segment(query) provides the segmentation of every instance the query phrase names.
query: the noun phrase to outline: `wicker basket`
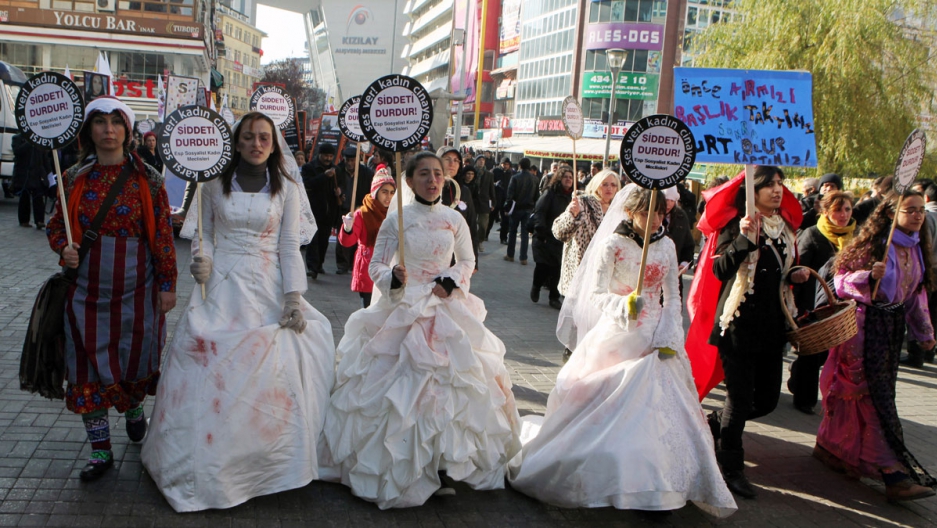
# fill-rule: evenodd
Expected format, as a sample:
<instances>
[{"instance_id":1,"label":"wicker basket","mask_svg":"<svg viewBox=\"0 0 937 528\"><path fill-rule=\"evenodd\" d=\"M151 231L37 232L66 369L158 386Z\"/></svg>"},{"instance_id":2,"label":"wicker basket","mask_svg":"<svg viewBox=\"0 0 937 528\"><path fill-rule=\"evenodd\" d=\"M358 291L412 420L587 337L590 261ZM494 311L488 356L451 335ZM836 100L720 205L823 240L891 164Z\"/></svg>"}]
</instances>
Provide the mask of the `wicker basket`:
<instances>
[{"instance_id":1,"label":"wicker basket","mask_svg":"<svg viewBox=\"0 0 937 528\"><path fill-rule=\"evenodd\" d=\"M786 303L782 303L782 308L792 330L787 333L787 337L797 355L811 355L824 352L847 341L856 335L858 331L856 319L856 304L855 300L838 301L825 281L813 270L805 266L795 266L792 270L801 268L808 270L824 289L830 304L817 309L812 312L818 319L800 328L787 308Z\"/></svg>"}]
</instances>

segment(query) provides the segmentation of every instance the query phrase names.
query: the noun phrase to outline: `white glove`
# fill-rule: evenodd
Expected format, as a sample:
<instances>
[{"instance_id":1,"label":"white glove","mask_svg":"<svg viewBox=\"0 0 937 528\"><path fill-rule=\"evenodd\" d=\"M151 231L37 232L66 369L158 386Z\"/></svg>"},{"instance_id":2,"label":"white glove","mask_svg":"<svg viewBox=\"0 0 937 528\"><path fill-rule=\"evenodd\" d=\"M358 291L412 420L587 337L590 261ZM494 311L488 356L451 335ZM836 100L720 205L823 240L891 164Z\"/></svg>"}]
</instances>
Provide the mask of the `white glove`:
<instances>
[{"instance_id":1,"label":"white glove","mask_svg":"<svg viewBox=\"0 0 937 528\"><path fill-rule=\"evenodd\" d=\"M197 284L206 284L213 270L212 260L210 257L198 255L193 257L193 261L190 265L190 272L194 278Z\"/></svg>"},{"instance_id":2,"label":"white glove","mask_svg":"<svg viewBox=\"0 0 937 528\"><path fill-rule=\"evenodd\" d=\"M286 292L284 305L281 317L278 324L282 327L288 328L300 334L303 333L307 323L300 307L301 292Z\"/></svg>"},{"instance_id":3,"label":"white glove","mask_svg":"<svg viewBox=\"0 0 937 528\"><path fill-rule=\"evenodd\" d=\"M350 214L342 216L342 221L343 227L346 232L351 233L353 229L354 219L353 214Z\"/></svg>"}]
</instances>

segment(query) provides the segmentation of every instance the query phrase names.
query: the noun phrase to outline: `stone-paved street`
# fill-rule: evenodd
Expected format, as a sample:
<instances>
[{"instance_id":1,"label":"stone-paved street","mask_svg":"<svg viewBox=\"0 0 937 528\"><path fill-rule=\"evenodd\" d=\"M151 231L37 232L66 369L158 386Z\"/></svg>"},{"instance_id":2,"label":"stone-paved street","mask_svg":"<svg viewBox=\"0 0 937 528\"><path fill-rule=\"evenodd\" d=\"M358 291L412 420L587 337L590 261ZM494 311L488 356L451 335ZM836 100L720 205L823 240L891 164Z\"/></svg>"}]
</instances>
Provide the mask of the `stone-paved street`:
<instances>
[{"instance_id":1,"label":"stone-paved street","mask_svg":"<svg viewBox=\"0 0 937 528\"><path fill-rule=\"evenodd\" d=\"M289 526L587 526L700 525L753 526L937 526L937 498L904 505L887 504L880 485L855 481L832 472L810 456L820 416L803 415L792 407L790 394L785 389L777 412L748 426L745 439L748 474L761 493L756 501L739 500L740 511L719 523L691 505L664 518L611 509L569 510L544 505L511 490L476 492L460 485L456 497L432 498L422 507L387 512L356 498L340 485L315 482L302 489L255 499L230 510L176 515L164 500L140 463L140 447L127 441L122 416L111 413L116 466L101 480L86 485L77 478L90 450L80 418L66 411L62 402L47 400L19 391L18 366L28 314L40 283L56 270L56 258L49 250L43 232L17 226L15 200L0 200L0 412L0 525L5 526ZM546 305L546 294L536 306L528 298L533 261L527 266L503 261L505 246L498 244L496 227L472 284L473 292L484 300L488 309L487 325L505 344L520 414L541 413L561 365L561 349L553 334L557 312ZM937 473L937 368L931 364L924 370L901 369L898 391L898 404L909 448L932 473ZM328 273L311 283L306 297L332 321L336 342L341 337L347 316L360 305L358 296L349 290L350 276L335 276L334 258L330 252L325 266ZM187 271L180 274L179 305L170 315L171 331L194 287ZM179 269L188 270L189 253L187 240L178 244ZM709 410L724 396L718 388L703 404Z\"/></svg>"}]
</instances>

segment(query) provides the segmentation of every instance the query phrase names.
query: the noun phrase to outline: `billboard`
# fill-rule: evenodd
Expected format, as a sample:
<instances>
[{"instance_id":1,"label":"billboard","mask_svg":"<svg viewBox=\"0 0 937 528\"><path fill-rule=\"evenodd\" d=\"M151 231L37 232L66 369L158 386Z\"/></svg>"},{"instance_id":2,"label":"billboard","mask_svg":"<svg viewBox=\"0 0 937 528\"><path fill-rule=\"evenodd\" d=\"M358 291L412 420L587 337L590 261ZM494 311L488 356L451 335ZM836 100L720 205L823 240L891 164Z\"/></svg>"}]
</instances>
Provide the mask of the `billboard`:
<instances>
[{"instance_id":1,"label":"billboard","mask_svg":"<svg viewBox=\"0 0 937 528\"><path fill-rule=\"evenodd\" d=\"M502 8L500 32L499 47L499 54L505 54L518 50L520 45L521 31L521 0L502 0Z\"/></svg>"}]
</instances>

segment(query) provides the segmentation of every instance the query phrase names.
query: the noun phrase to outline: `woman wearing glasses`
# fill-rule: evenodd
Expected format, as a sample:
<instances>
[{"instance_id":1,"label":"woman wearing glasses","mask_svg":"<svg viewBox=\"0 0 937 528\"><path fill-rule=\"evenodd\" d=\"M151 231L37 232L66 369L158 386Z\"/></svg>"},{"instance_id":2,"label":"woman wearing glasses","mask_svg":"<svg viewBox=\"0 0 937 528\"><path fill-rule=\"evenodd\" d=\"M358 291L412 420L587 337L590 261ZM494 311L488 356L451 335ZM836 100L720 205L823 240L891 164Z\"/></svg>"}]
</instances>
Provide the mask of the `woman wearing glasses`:
<instances>
[{"instance_id":1,"label":"woman wearing glasses","mask_svg":"<svg viewBox=\"0 0 937 528\"><path fill-rule=\"evenodd\" d=\"M834 265L836 293L840 298L857 300L858 334L845 343L832 349L821 374L820 386L824 402L824 415L818 433L814 456L836 471L884 481L888 501L915 500L935 495L933 487L937 483L906 448L895 402L895 392L898 363L907 325L911 338L926 347L934 347L934 332L929 316L926 293L934 284L929 233L925 224L924 198L919 192L909 191L902 197L891 195L877 207L853 242L838 255ZM885 246L897 210L898 217L891 245Z\"/></svg>"}]
</instances>

